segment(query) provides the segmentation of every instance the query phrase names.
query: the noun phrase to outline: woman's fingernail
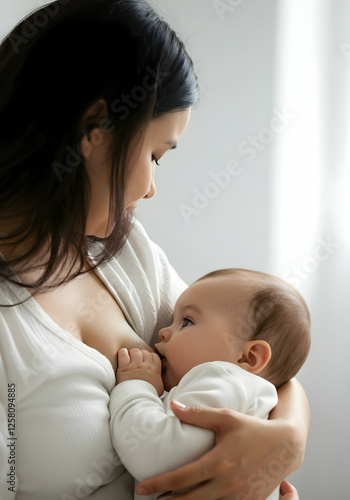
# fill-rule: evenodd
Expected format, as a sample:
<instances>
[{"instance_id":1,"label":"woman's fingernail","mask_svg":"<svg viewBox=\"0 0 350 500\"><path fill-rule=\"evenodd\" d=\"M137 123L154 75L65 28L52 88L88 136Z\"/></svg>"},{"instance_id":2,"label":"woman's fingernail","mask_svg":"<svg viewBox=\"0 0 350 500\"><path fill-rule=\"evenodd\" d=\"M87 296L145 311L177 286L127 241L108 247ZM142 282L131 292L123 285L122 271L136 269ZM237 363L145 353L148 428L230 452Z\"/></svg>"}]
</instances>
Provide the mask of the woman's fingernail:
<instances>
[{"instance_id":1,"label":"woman's fingernail","mask_svg":"<svg viewBox=\"0 0 350 500\"><path fill-rule=\"evenodd\" d=\"M172 400L173 404L179 408L181 409L185 409L186 407L187 406L182 403L176 400Z\"/></svg>"},{"instance_id":2,"label":"woman's fingernail","mask_svg":"<svg viewBox=\"0 0 350 500\"><path fill-rule=\"evenodd\" d=\"M136 489L136 493L139 495L144 495L148 494L148 491L143 487L137 487Z\"/></svg>"}]
</instances>

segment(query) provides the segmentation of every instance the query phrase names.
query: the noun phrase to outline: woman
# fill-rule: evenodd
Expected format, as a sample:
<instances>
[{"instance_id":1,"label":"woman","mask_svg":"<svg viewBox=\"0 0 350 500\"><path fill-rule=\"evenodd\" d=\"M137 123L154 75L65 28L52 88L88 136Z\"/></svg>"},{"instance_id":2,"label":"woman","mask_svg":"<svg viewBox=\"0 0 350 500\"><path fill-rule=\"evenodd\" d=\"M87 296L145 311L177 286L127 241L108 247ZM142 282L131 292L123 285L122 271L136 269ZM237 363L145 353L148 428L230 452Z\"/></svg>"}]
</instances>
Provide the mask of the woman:
<instances>
[{"instance_id":1,"label":"woman","mask_svg":"<svg viewBox=\"0 0 350 500\"><path fill-rule=\"evenodd\" d=\"M116 353L120 347L153 346L158 330L168 323L176 299L186 286L132 214L139 199L155 195L154 166L169 149L175 148L189 121L191 109L198 101L198 85L191 60L177 36L144 0L59 0L30 14L16 26L0 46L0 120L2 127L0 150L0 268L1 272L0 311L1 400L7 410L1 413L1 429L7 441L0 442L0 458L8 467L0 472L1 498L28 500L87 498L98 500L133 498L133 482L111 446L108 405L116 368ZM181 498L231 499L266 498L302 461L309 427L308 403L303 390L295 379L278 390L279 402L267 422L230 411L173 408L182 421L213 429L217 435L217 445L200 460L168 474L146 480L137 487L140 494L167 491L190 486L194 490ZM298 499L296 491L284 482L280 493L288 500Z\"/></svg>"}]
</instances>

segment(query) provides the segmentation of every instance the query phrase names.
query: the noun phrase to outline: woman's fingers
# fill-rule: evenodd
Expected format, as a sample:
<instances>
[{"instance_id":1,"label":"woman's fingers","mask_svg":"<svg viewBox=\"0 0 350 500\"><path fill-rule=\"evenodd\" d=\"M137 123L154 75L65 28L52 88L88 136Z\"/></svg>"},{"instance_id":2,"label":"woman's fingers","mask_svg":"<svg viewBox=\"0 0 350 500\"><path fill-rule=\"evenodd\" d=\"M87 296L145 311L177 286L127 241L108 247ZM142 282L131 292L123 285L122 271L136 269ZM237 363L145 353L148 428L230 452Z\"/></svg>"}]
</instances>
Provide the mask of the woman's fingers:
<instances>
[{"instance_id":1,"label":"woman's fingers","mask_svg":"<svg viewBox=\"0 0 350 500\"><path fill-rule=\"evenodd\" d=\"M142 489L146 490L148 494L171 490L173 491L186 488L195 488L192 490L183 494L183 500L189 499L193 500L198 499L225 498L221 493L219 497L214 496L217 491L226 489L224 484L231 484L235 481L235 486L239 489L240 479L232 480L232 469L235 465L235 460L228 456L222 448L215 447L199 459L173 471L145 480L137 486L136 493L142 494ZM208 428L215 427L208 417L205 422L202 420L202 426ZM178 498L175 492L175 498ZM202 410L198 409L199 413Z\"/></svg>"},{"instance_id":2,"label":"woman's fingers","mask_svg":"<svg viewBox=\"0 0 350 500\"><path fill-rule=\"evenodd\" d=\"M172 490L176 490L193 486L206 480L211 477L210 468L208 464L207 454L203 456L203 457L196 461L182 467L174 471L157 476L154 478L150 478L144 481L137 486L136 491L137 494L145 494L144 489L148 494L157 493Z\"/></svg>"},{"instance_id":3,"label":"woman's fingers","mask_svg":"<svg viewBox=\"0 0 350 500\"><path fill-rule=\"evenodd\" d=\"M289 465L293 459L293 448L285 439L285 428L263 419L247 415L228 409L197 407L182 407L171 402L171 407L174 413L182 422L213 430L216 434L214 447L197 460L171 472L148 479L139 484L136 491L139 495L158 493L166 491L173 491L173 499L186 500L234 500L261 500L267 498L275 489L280 488L280 484L287 475ZM290 490L282 500L298 500L297 491ZM187 493L177 491L187 488ZM284 484L282 492L289 487Z\"/></svg>"},{"instance_id":4,"label":"woman's fingers","mask_svg":"<svg viewBox=\"0 0 350 500\"><path fill-rule=\"evenodd\" d=\"M182 422L213 430L217 433L217 438L219 433L227 429L232 429L232 419L233 413L229 410L226 415L223 409L219 409L202 407L186 407L177 401L172 400L170 404L171 408L174 413ZM220 415L220 420L218 421L217 415Z\"/></svg>"},{"instance_id":5,"label":"woman's fingers","mask_svg":"<svg viewBox=\"0 0 350 500\"><path fill-rule=\"evenodd\" d=\"M282 500L299 500L299 496L297 491L296 488L286 481L282 481L280 488L280 492Z\"/></svg>"},{"instance_id":6,"label":"woman's fingers","mask_svg":"<svg viewBox=\"0 0 350 500\"><path fill-rule=\"evenodd\" d=\"M176 490L191 487L204 483L214 478L217 473L220 473L221 481L227 470L228 474L231 476L233 464L229 457L223 461L223 452L215 447L197 460L171 472L147 479L137 486L136 493L142 494L142 489L146 490L148 494L163 491ZM226 419L222 409L218 410L213 408L197 407L192 407L184 408L177 402L171 401L171 407L176 416L183 422L214 430L218 435L226 429L226 423L228 428L232 427L232 415ZM201 487L184 496L184 500L187 498L203 498L203 491ZM218 416L220 413L220 428L218 425ZM208 485L205 489L208 496ZM205 499L210 497L204 496Z\"/></svg>"}]
</instances>

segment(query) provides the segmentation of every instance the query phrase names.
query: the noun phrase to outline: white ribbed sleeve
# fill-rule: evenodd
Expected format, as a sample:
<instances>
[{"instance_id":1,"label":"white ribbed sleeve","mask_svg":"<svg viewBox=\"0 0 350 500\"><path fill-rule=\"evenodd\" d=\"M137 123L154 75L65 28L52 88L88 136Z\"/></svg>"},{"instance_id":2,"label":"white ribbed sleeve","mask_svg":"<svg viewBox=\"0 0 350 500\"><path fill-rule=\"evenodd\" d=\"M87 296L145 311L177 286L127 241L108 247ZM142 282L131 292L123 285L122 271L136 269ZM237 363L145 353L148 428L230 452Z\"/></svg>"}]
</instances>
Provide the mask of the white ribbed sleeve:
<instances>
[{"instance_id":1,"label":"white ribbed sleeve","mask_svg":"<svg viewBox=\"0 0 350 500\"><path fill-rule=\"evenodd\" d=\"M272 409L277 403L277 391L272 384L258 376L249 373L236 365L225 362L211 362L198 365L187 373L162 401L154 387L146 381L136 379L119 383L112 391L110 402L112 440L116 450L125 466L138 481L161 473L168 472L200 457L214 445L215 435L213 431L182 423L174 415L170 407L170 400L175 399L189 406L201 406L219 408L228 408L266 419Z\"/></svg>"}]
</instances>

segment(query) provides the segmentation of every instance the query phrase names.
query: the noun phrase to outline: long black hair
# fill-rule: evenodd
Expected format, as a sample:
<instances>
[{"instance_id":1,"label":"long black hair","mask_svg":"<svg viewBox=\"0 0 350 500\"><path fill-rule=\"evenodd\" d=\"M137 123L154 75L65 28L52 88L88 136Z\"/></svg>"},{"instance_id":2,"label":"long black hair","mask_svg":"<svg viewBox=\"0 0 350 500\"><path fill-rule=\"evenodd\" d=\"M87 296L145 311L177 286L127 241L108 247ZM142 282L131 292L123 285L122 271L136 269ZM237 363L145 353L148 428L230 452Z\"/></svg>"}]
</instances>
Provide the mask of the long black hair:
<instances>
[{"instance_id":1,"label":"long black hair","mask_svg":"<svg viewBox=\"0 0 350 500\"><path fill-rule=\"evenodd\" d=\"M131 229L131 216L126 214L123 206L126 174L126 161L132 140L140 136L149 120L168 112L183 110L198 103L199 97L198 83L191 60L182 41L150 4L143 0L57 0L29 14L3 39L0 50L0 246L19 247L25 241L27 249L20 254L0 261L0 278L15 282L13 265L22 265L34 256L49 240L49 253L40 278L34 282L21 284L37 291L60 285L82 273L91 241L85 234L86 215L89 204L89 184L80 147L83 134L89 134L95 128L114 135L111 150L112 166L110 184L110 218L113 222L113 230L104 240L103 250L99 253L96 265L106 262L121 249ZM107 104L108 114L103 120L91 120L82 131L82 120L87 109L102 97ZM69 272L60 280L48 286L48 281L67 259L68 251L73 248L77 254L75 272ZM13 230L6 232L9 222Z\"/></svg>"}]
</instances>

